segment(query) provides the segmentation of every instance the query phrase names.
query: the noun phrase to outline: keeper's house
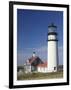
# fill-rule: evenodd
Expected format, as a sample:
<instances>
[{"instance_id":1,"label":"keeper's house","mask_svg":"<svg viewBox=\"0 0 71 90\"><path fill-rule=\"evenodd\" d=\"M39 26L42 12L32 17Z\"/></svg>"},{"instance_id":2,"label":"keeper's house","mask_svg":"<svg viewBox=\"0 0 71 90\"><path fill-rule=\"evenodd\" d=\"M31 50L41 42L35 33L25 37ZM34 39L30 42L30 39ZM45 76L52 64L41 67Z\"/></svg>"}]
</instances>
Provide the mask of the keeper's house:
<instances>
[{"instance_id":1,"label":"keeper's house","mask_svg":"<svg viewBox=\"0 0 71 90\"><path fill-rule=\"evenodd\" d=\"M35 55L35 53L34 51L32 57L28 59L24 65L25 69L25 73L31 72L29 73L34 72L41 72L45 73L47 70L47 62L43 62L39 57Z\"/></svg>"}]
</instances>

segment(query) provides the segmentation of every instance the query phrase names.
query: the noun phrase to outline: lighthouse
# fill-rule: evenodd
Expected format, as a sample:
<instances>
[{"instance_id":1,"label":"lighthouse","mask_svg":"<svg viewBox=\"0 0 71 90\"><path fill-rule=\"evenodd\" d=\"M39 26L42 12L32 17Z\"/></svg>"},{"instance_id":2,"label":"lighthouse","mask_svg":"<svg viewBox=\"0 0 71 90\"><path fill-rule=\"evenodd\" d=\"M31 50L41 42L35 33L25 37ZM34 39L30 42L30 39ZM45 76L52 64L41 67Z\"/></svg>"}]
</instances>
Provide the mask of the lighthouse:
<instances>
[{"instance_id":1,"label":"lighthouse","mask_svg":"<svg viewBox=\"0 0 71 90\"><path fill-rule=\"evenodd\" d=\"M57 26L56 26L53 24L52 24L48 26L48 41L47 39L48 46L47 51L48 49L48 72L56 72L57 71L58 61L58 45L57 32Z\"/></svg>"}]
</instances>

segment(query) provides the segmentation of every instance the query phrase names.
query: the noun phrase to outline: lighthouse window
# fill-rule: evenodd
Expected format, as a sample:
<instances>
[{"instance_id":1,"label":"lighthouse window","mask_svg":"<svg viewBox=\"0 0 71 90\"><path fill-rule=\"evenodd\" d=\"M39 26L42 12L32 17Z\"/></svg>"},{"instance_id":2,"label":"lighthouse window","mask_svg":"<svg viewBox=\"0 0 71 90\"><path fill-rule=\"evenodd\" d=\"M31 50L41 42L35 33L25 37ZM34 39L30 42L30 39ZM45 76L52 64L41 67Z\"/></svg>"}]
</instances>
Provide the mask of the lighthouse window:
<instances>
[{"instance_id":1,"label":"lighthouse window","mask_svg":"<svg viewBox=\"0 0 71 90\"><path fill-rule=\"evenodd\" d=\"M56 32L56 28L52 27L50 27L49 30L49 32Z\"/></svg>"}]
</instances>

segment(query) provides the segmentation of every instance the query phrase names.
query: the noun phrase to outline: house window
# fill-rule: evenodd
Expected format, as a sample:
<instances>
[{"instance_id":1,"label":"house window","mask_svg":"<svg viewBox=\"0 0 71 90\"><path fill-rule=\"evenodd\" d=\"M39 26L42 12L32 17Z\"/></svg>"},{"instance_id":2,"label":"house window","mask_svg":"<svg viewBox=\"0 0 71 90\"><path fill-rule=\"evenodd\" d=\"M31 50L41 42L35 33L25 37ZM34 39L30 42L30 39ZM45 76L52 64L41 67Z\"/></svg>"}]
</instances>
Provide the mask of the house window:
<instances>
[{"instance_id":1,"label":"house window","mask_svg":"<svg viewBox=\"0 0 71 90\"><path fill-rule=\"evenodd\" d=\"M54 67L54 70L56 70L56 67Z\"/></svg>"}]
</instances>

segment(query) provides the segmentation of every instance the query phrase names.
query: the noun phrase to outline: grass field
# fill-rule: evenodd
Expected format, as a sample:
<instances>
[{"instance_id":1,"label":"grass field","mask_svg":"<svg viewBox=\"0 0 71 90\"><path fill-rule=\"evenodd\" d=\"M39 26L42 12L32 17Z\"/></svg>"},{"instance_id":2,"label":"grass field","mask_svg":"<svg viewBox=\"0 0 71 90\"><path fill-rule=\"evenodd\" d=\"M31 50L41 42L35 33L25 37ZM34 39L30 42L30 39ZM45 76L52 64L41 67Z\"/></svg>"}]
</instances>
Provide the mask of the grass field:
<instances>
[{"instance_id":1,"label":"grass field","mask_svg":"<svg viewBox=\"0 0 71 90\"><path fill-rule=\"evenodd\" d=\"M28 74L23 73L20 75L17 74L17 80L35 80L44 79L48 79L59 78L63 78L63 71L57 71L59 72L46 73L26 73Z\"/></svg>"}]
</instances>

